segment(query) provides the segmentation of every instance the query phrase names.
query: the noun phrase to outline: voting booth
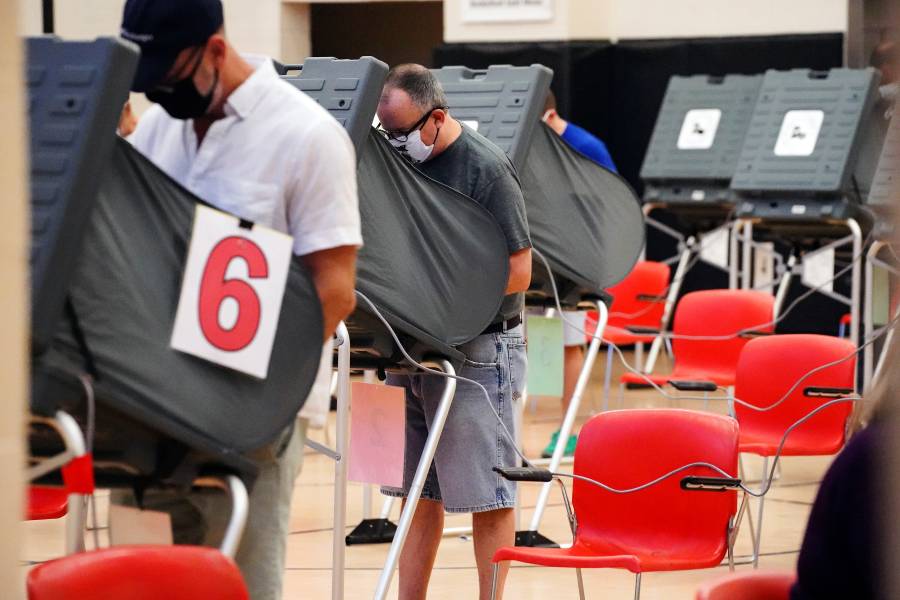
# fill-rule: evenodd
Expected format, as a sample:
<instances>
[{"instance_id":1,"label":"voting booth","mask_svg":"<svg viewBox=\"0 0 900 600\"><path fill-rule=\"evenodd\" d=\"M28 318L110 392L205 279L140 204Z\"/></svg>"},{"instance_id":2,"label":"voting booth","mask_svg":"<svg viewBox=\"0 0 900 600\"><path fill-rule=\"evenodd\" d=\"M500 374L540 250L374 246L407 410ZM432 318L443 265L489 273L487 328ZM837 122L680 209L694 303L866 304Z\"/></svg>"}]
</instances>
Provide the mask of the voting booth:
<instances>
[{"instance_id":1,"label":"voting booth","mask_svg":"<svg viewBox=\"0 0 900 600\"><path fill-rule=\"evenodd\" d=\"M321 354L322 315L312 280L290 249L290 238L215 210L182 188L114 133L136 67L137 49L117 39L99 39L93 42L64 42L48 37L28 40L32 202L36 230L33 239L33 344L30 449L32 479L52 483L75 462L90 486L134 488L138 493L150 487L187 488L199 483L221 486L231 495L234 510L221 549L233 556L246 518L247 494L258 468L245 454L274 442L293 422L313 383ZM83 540L83 513L68 533ZM84 506L78 501L71 509L80 513Z\"/></svg>"},{"instance_id":2,"label":"voting booth","mask_svg":"<svg viewBox=\"0 0 900 600\"><path fill-rule=\"evenodd\" d=\"M662 330L668 329L688 270L697 260L713 255L714 245L729 245L724 261L713 266L724 268L738 260L738 240L741 232L734 228L734 196L730 185L757 100L762 76L728 75L723 77L696 75L691 77L675 76L670 78L645 155L640 174L644 187L643 207L647 224L678 243L679 253L664 262L677 264L663 309ZM657 337L650 349L645 372L652 372L662 344L662 337ZM650 215L660 209L675 217L679 229L673 229ZM743 253L750 253L750 241L747 237ZM738 282L733 280L730 287L737 287Z\"/></svg>"},{"instance_id":3,"label":"voting booth","mask_svg":"<svg viewBox=\"0 0 900 600\"><path fill-rule=\"evenodd\" d=\"M385 64L368 56L353 61L311 57L301 65L286 66L285 79L315 99L343 124L357 149L359 204L364 245L359 254L357 266L357 289L361 294L355 312L347 319L338 350L338 427L336 456L346 456L349 443L349 372L351 368L380 371L415 372L419 369L403 355L453 376L466 358L456 347L478 336L492 321L503 300L508 274L508 254L503 233L488 211L471 199L425 176L390 146L387 140L371 126L388 69ZM391 548L374 596L385 597L418 499L418 493L411 493L396 529L386 518L364 520L347 538L346 542L391 541ZM455 381L449 378L416 474L416 481L425 481L455 389ZM343 532L345 523L347 476L346 460L336 461L335 510L335 531ZM334 537L332 597L343 597L344 539L338 534Z\"/></svg>"},{"instance_id":4,"label":"voting booth","mask_svg":"<svg viewBox=\"0 0 900 600\"><path fill-rule=\"evenodd\" d=\"M654 207L667 208L698 218L704 214L721 218L733 208L733 197L729 188L756 102L762 76L729 75L724 77L697 75L689 77L674 76L670 79L643 162L640 175L645 185L644 202Z\"/></svg>"},{"instance_id":5,"label":"voting booth","mask_svg":"<svg viewBox=\"0 0 900 600\"><path fill-rule=\"evenodd\" d=\"M768 71L765 75L731 186L736 198L738 219L759 239L775 239L793 245L787 267L779 283L776 299L776 316L780 312L794 273L803 273L806 285L848 306L851 316L850 335L853 342L859 342L862 271L858 260L863 251L863 235L871 229L872 219L864 206L872 181L879 151L883 142L884 116L877 108L879 74L875 69L859 69ZM844 247L849 247L853 263L849 297L833 289L828 266L803 270L817 258L833 263L829 257ZM750 281L749 260L744 260L741 279Z\"/></svg>"}]
</instances>

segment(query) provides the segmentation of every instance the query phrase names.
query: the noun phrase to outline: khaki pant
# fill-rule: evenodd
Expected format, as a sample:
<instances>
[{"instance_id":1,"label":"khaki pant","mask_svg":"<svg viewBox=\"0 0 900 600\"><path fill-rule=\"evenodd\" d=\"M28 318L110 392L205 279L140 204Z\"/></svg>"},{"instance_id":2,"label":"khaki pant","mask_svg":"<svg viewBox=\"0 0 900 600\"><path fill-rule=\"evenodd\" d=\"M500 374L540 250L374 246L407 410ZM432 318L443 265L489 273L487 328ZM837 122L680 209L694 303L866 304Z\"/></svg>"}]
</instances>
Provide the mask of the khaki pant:
<instances>
[{"instance_id":1,"label":"khaki pant","mask_svg":"<svg viewBox=\"0 0 900 600\"><path fill-rule=\"evenodd\" d=\"M281 600L287 538L289 531L291 499L295 481L302 467L307 420L301 419L275 443L250 455L260 463L260 472L250 494L249 519L236 557L236 561L247 585L252 600ZM231 511L229 500L221 491L197 489L185 494L149 489L144 498L144 508L170 513L172 520L174 540L176 544L219 546ZM110 500L116 504L135 505L135 499L131 491L114 491Z\"/></svg>"}]
</instances>

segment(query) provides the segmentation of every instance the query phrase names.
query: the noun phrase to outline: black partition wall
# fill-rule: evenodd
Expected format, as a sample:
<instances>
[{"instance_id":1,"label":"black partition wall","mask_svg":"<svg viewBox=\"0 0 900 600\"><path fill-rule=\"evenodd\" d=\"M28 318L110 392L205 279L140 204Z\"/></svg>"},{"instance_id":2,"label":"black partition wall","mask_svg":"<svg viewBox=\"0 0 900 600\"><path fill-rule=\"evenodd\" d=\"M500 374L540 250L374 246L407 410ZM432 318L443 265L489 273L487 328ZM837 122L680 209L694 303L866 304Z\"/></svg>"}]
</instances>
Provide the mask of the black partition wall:
<instances>
[{"instance_id":1,"label":"black partition wall","mask_svg":"<svg viewBox=\"0 0 900 600\"><path fill-rule=\"evenodd\" d=\"M540 62L554 70L553 86L561 115L599 136L607 144L620 172L639 193L643 192L639 174L642 162L669 79L673 75L709 74L714 75L762 73L768 69L810 68L823 70L841 66L843 58L843 33L823 33L817 34L713 38L629 40L614 44L604 41L442 44L434 50L434 66L464 65L473 68L485 68L492 64L528 65ZM803 308L784 322L784 329L835 333L841 308L828 298L813 296ZM688 274L682 292L727 286L727 274L701 262ZM671 257L677 250L673 242L650 229L647 238L648 259ZM661 213L657 218L674 226L678 224ZM820 315L814 320L808 320L799 313Z\"/></svg>"}]
</instances>

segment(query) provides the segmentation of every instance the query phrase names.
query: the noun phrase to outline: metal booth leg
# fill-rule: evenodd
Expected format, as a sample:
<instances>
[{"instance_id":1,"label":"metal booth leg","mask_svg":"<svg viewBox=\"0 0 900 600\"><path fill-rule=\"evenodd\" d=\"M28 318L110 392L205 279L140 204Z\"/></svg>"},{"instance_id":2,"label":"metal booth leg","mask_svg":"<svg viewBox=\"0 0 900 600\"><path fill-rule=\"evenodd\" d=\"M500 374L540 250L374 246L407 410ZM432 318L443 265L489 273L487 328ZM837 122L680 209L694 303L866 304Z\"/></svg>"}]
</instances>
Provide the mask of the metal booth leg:
<instances>
[{"instance_id":1,"label":"metal booth leg","mask_svg":"<svg viewBox=\"0 0 900 600\"><path fill-rule=\"evenodd\" d=\"M661 334L654 339L649 350L643 372L648 374L653 372L663 341L664 334L669 326L684 277L693 252L695 239L693 236L688 238L679 260L678 265L667 293L662 316L660 330Z\"/></svg>"},{"instance_id":2,"label":"metal booth leg","mask_svg":"<svg viewBox=\"0 0 900 600\"><path fill-rule=\"evenodd\" d=\"M335 462L335 480L333 517L334 521L333 538L332 577L332 600L342 600L344 595L346 547L345 540L348 465L350 404L350 338L345 324L342 322L337 326L335 342L338 346L336 435L336 452L338 456Z\"/></svg>"},{"instance_id":3,"label":"metal booth leg","mask_svg":"<svg viewBox=\"0 0 900 600\"><path fill-rule=\"evenodd\" d=\"M403 510L384 566L379 578L374 596L375 600L383 600L387 597L388 591L416 510L431 465L455 394L456 380L448 378L432 424L410 488L406 503ZM450 363L445 360L435 366L450 375L455 375L455 371Z\"/></svg>"},{"instance_id":4,"label":"metal booth leg","mask_svg":"<svg viewBox=\"0 0 900 600\"><path fill-rule=\"evenodd\" d=\"M874 330L873 297L874 260L886 244L879 240L873 243L867 252L864 277L864 303L863 312L864 334L866 340L870 341ZM864 349L864 372L863 390L868 391L871 386L873 375L874 350L871 344Z\"/></svg>"},{"instance_id":5,"label":"metal booth leg","mask_svg":"<svg viewBox=\"0 0 900 600\"><path fill-rule=\"evenodd\" d=\"M558 469L564 453L566 444L573 427L583 395L588 385L592 369L601 344L601 340L608 318L608 310L604 302L598 302L597 307L599 316L595 334L588 348L583 368L579 376L567 411L562 424L560 434L548 467L551 472ZM525 542L535 538L548 501L552 482L548 482L542 486L528 532L522 538Z\"/></svg>"}]
</instances>

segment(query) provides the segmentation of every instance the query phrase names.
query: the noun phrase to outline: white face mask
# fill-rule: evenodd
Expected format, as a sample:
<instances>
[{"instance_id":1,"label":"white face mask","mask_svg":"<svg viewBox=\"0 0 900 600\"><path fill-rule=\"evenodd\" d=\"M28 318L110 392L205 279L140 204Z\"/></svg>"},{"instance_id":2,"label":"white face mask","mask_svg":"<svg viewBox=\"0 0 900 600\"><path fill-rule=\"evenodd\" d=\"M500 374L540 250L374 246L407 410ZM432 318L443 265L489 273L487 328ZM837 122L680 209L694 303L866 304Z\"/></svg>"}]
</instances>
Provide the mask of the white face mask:
<instances>
[{"instance_id":1,"label":"white face mask","mask_svg":"<svg viewBox=\"0 0 900 600\"><path fill-rule=\"evenodd\" d=\"M389 139L389 143L399 152L415 164L425 162L431 156L435 144L427 145L422 142L421 135L421 130L417 129L408 135L406 141L402 142L398 140Z\"/></svg>"},{"instance_id":2,"label":"white face mask","mask_svg":"<svg viewBox=\"0 0 900 600\"><path fill-rule=\"evenodd\" d=\"M894 83L889 84L881 85L879 89L880 94L883 100L894 102L898 96L898 91L900 91L900 84Z\"/></svg>"}]
</instances>

